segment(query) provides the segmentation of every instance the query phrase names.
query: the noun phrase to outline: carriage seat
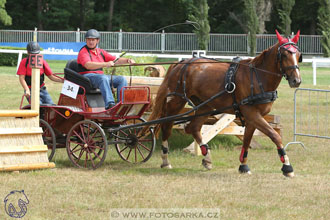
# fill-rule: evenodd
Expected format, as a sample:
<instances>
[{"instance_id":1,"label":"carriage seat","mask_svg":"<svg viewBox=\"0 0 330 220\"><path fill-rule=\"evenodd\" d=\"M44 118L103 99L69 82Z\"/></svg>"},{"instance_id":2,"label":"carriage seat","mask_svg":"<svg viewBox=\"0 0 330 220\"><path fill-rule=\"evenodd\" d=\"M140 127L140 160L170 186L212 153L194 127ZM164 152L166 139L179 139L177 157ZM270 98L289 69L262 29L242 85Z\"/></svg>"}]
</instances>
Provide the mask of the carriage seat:
<instances>
[{"instance_id":1,"label":"carriage seat","mask_svg":"<svg viewBox=\"0 0 330 220\"><path fill-rule=\"evenodd\" d=\"M64 78L68 80L85 88L86 93L86 97L88 104L92 107L103 107L105 106L101 93L99 89L93 87L89 79L78 72L78 64L76 59L73 59L68 61L65 68L64 69ZM78 94L83 94L83 89L79 88Z\"/></svg>"}]
</instances>

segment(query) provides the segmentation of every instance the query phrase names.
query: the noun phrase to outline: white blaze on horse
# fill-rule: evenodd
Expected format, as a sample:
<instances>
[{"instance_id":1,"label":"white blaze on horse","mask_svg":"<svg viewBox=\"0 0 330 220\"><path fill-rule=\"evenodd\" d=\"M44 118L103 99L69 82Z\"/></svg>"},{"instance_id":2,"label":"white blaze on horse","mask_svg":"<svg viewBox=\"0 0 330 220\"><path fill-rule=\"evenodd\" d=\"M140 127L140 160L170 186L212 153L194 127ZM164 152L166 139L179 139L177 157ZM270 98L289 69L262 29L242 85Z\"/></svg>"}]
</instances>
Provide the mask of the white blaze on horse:
<instances>
[{"instance_id":1,"label":"white blaze on horse","mask_svg":"<svg viewBox=\"0 0 330 220\"><path fill-rule=\"evenodd\" d=\"M250 144L254 131L258 129L270 138L277 147L278 152L280 159L283 164L282 171L285 176L294 176L294 172L287 155L284 149L281 137L267 122L263 117L270 112L273 103L277 97L277 89L283 77L288 81L291 88L299 87L301 80L298 63L303 58L297 46L300 31L292 38L284 38L276 31L278 42L253 59L241 60L237 59L232 63L219 62L215 60L202 58L192 58L170 66L164 79L158 91L152 114L149 119L149 121L167 117L171 119L161 123L157 128L161 127L162 133L162 162L161 167L172 168L168 158L169 147L168 142L172 129L175 120L184 119L185 115L179 114L187 102L194 106L195 114L199 117L189 118L189 123L185 128L186 133L191 134L199 145L204 156L202 163L206 169L211 169L212 165L211 158L211 153L207 144L203 143L201 132L201 127L212 112L234 114L241 119L245 126L245 130L240 159L241 164L239 168L239 173L251 173L247 163L247 157Z\"/></svg>"}]
</instances>

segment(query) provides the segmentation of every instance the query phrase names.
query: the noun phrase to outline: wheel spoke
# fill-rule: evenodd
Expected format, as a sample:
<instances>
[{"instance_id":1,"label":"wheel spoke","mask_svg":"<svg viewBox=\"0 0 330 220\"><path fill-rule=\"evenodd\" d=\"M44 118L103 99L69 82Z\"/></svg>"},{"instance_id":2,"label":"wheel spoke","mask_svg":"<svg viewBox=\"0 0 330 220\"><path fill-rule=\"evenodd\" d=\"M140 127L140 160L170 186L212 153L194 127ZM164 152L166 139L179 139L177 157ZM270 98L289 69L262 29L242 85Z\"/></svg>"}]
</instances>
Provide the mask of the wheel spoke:
<instances>
[{"instance_id":1,"label":"wheel spoke","mask_svg":"<svg viewBox=\"0 0 330 220\"><path fill-rule=\"evenodd\" d=\"M127 161L131 153L132 149L129 149L128 155L127 155L126 159Z\"/></svg>"},{"instance_id":2,"label":"wheel spoke","mask_svg":"<svg viewBox=\"0 0 330 220\"><path fill-rule=\"evenodd\" d=\"M95 170L96 166L93 159L89 150L87 149L88 154L91 160L92 166Z\"/></svg>"},{"instance_id":3,"label":"wheel spoke","mask_svg":"<svg viewBox=\"0 0 330 220\"><path fill-rule=\"evenodd\" d=\"M138 144L145 149L150 152L152 150L150 149L141 143L139 142Z\"/></svg>"},{"instance_id":4,"label":"wheel spoke","mask_svg":"<svg viewBox=\"0 0 330 220\"><path fill-rule=\"evenodd\" d=\"M76 132L78 131L73 130L73 132L82 142L86 142L85 141L81 136L81 135Z\"/></svg>"},{"instance_id":5,"label":"wheel spoke","mask_svg":"<svg viewBox=\"0 0 330 220\"><path fill-rule=\"evenodd\" d=\"M121 153L129 147L127 146L124 147L124 148L120 150L120 154Z\"/></svg>"},{"instance_id":6,"label":"wheel spoke","mask_svg":"<svg viewBox=\"0 0 330 220\"><path fill-rule=\"evenodd\" d=\"M80 153L77 159L77 164L78 164L83 154L83 149L81 149ZM72 151L71 154L73 154Z\"/></svg>"},{"instance_id":7,"label":"wheel spoke","mask_svg":"<svg viewBox=\"0 0 330 220\"><path fill-rule=\"evenodd\" d=\"M90 149L94 155L100 159L101 160L102 159L98 153L97 153L92 149Z\"/></svg>"}]
</instances>

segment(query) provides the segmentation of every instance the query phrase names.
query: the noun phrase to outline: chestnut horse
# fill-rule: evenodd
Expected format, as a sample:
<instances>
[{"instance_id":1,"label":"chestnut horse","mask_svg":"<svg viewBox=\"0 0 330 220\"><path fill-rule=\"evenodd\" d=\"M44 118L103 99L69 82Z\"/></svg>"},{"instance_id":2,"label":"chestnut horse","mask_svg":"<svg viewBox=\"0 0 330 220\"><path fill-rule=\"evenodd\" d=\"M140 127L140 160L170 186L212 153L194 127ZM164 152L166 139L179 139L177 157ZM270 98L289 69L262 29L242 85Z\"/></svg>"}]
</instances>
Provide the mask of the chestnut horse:
<instances>
[{"instance_id":1,"label":"chestnut horse","mask_svg":"<svg viewBox=\"0 0 330 220\"><path fill-rule=\"evenodd\" d=\"M220 62L214 60L202 58L192 58L170 66L164 79L159 88L154 105L154 109L149 119L149 121L161 118L175 116L182 110L187 102L196 106L195 110L195 115L200 115L191 119L189 123L185 128L185 132L192 135L195 140L199 145L204 156L202 163L205 168L212 169L211 153L207 144L203 143L202 137L200 131L202 126L208 117L207 112L223 109L222 113L236 114L245 124L245 129L243 143L240 158L241 164L239 168L239 173L251 173L247 163L247 157L250 144L254 131L258 129L270 138L276 145L280 159L283 164L282 169L283 174L290 177L294 176L294 172L285 151L283 147L281 136L271 127L263 117L270 112L273 103L277 96L276 90L281 81L282 77L286 78L291 88L299 87L301 80L298 64L301 60L302 56L296 45L299 38L300 31L292 38L284 38L276 31L278 42L253 59L242 60L230 68L230 63ZM169 147L168 142L174 121L170 120L161 123L156 129L161 127L162 133L162 168L172 168L168 158Z\"/></svg>"}]
</instances>

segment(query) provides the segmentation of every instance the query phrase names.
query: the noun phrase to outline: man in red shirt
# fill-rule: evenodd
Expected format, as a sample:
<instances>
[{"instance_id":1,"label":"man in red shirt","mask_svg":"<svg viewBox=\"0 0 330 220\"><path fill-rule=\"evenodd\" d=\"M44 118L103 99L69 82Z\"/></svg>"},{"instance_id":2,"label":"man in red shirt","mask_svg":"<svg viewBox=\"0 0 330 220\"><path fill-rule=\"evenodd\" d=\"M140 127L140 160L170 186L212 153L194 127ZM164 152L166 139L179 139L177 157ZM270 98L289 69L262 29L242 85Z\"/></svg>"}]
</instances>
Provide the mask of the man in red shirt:
<instances>
[{"instance_id":1,"label":"man in red shirt","mask_svg":"<svg viewBox=\"0 0 330 220\"><path fill-rule=\"evenodd\" d=\"M100 89L105 104L105 108L108 109L112 108L115 104L114 98L112 94L110 82L117 90L117 97L120 98L120 91L122 87L127 86L127 81L123 76L113 75L112 77L108 75L104 75L103 68L108 67L114 66L116 60L116 64L135 63L134 60L126 58L120 58L118 59L104 50L97 47L100 40L100 35L98 31L94 29L91 29L86 32L85 38L86 40L86 46L82 47L78 55L77 62L79 66L79 73L90 79L93 87Z\"/></svg>"},{"instance_id":2,"label":"man in red shirt","mask_svg":"<svg viewBox=\"0 0 330 220\"><path fill-rule=\"evenodd\" d=\"M64 80L58 77L54 76L46 60L43 60L43 68L40 69L40 104L54 104L49 94L46 89L44 79L44 75L45 75L51 80L57 82L62 82L62 84ZM28 57L21 60L17 73L19 77L19 81L22 86L24 90L25 95L29 102L30 102L31 90L31 86L32 70L29 63ZM27 50L28 54L36 54L40 53L40 47L38 43L36 42L29 42L27 45Z\"/></svg>"}]
</instances>

